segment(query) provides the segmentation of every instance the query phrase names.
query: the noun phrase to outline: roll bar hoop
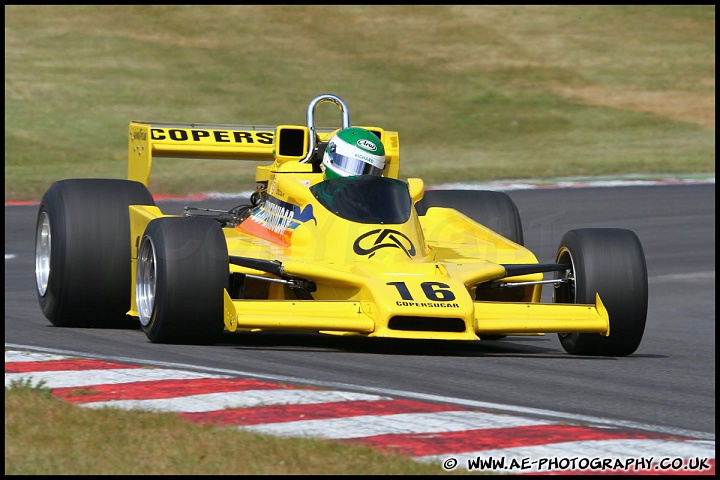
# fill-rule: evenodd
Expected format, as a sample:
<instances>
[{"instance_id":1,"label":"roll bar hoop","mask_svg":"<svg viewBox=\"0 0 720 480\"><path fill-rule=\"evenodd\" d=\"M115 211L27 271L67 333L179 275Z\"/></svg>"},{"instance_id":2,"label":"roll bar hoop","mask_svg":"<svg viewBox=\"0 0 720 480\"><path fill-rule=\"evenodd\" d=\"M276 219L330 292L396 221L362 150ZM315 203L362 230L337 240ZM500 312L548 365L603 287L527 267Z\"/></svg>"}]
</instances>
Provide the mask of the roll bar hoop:
<instances>
[{"instance_id":1,"label":"roll bar hoop","mask_svg":"<svg viewBox=\"0 0 720 480\"><path fill-rule=\"evenodd\" d=\"M317 106L323 103L333 103L338 107L342 115L342 129L349 128L350 126L349 109L343 100L338 96L330 94L323 94L314 98L309 104L307 108L306 117L307 126L309 130L309 146L307 156L299 163L307 163L315 154L317 146L317 139L314 113Z\"/></svg>"}]
</instances>

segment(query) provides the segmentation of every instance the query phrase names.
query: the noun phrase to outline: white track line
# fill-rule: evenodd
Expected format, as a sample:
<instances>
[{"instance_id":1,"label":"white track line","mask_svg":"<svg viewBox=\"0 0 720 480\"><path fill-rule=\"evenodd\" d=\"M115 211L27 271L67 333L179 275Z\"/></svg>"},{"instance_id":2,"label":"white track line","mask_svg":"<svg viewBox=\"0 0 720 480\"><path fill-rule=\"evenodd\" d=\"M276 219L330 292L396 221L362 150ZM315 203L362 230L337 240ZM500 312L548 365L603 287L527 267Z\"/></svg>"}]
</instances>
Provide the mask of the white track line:
<instances>
[{"instance_id":1,"label":"white track line","mask_svg":"<svg viewBox=\"0 0 720 480\"><path fill-rule=\"evenodd\" d=\"M12 362L34 362L58 360L66 360L70 357L66 355L25 351L11 350L9 351L5 351L5 363Z\"/></svg>"}]
</instances>

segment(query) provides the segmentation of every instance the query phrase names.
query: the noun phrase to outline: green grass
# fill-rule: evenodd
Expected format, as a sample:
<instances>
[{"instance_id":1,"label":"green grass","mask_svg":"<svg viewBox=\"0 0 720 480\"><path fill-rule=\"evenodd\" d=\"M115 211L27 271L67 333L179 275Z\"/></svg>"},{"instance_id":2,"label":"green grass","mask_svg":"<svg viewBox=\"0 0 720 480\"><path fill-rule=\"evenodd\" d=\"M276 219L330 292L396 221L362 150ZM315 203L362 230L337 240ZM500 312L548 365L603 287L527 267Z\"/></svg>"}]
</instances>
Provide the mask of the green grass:
<instances>
[{"instance_id":1,"label":"green grass","mask_svg":"<svg viewBox=\"0 0 720 480\"><path fill-rule=\"evenodd\" d=\"M349 105L352 124L375 125L401 133L401 177L420 176L428 183L587 175L648 174L714 174L715 168L715 6L693 6L120 6L5 6L5 200L37 200L53 181L64 178L95 177L126 178L127 126L131 120L256 124L304 124L307 103L320 93L336 93ZM150 188L155 193L192 193L200 191L244 191L254 188L254 162L181 162L164 160L156 162ZM335 107L320 107L317 113L318 125L338 126L340 118Z\"/></svg>"}]
</instances>

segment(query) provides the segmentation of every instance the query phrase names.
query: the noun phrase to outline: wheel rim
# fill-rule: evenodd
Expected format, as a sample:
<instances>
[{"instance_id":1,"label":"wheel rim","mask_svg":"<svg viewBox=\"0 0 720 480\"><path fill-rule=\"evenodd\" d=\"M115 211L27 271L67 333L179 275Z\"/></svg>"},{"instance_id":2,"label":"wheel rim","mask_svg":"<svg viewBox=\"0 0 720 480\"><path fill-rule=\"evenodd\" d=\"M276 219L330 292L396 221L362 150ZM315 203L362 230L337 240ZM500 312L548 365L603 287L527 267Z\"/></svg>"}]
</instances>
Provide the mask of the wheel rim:
<instances>
[{"instance_id":1,"label":"wheel rim","mask_svg":"<svg viewBox=\"0 0 720 480\"><path fill-rule=\"evenodd\" d=\"M553 303L576 303L576 296L575 271L573 259L571 253L567 248L563 247L558 253L556 263L569 263L571 268L557 273L555 278L565 279L567 282L555 286L553 292ZM558 333L559 337L564 337L568 335L567 333Z\"/></svg>"},{"instance_id":2,"label":"wheel rim","mask_svg":"<svg viewBox=\"0 0 720 480\"><path fill-rule=\"evenodd\" d=\"M35 272L37 289L40 296L44 296L47 291L48 283L50 272L51 246L51 234L49 217L46 211L42 211L40 215L39 224L36 233L35 256Z\"/></svg>"},{"instance_id":3,"label":"wheel rim","mask_svg":"<svg viewBox=\"0 0 720 480\"><path fill-rule=\"evenodd\" d=\"M136 301L141 325L146 326L148 325L152 316L155 302L156 280L156 261L152 242L147 236L143 240L138 253L138 260L136 272Z\"/></svg>"}]
</instances>

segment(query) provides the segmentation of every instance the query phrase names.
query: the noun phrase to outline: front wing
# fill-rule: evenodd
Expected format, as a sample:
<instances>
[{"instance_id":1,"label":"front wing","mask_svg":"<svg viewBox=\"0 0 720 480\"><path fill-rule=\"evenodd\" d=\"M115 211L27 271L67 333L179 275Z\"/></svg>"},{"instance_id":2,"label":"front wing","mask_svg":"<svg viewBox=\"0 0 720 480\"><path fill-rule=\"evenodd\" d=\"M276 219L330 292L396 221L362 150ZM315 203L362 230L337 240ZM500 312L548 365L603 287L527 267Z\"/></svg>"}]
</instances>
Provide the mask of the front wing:
<instances>
[{"instance_id":1,"label":"front wing","mask_svg":"<svg viewBox=\"0 0 720 480\"><path fill-rule=\"evenodd\" d=\"M609 336L609 316L600 298L596 295L596 305L523 303L507 302L473 302L470 314L451 317L437 317L434 308L420 305L414 308L412 313L416 324L426 329L409 328L408 322L397 321L398 318L409 318L406 311L402 317L393 316L395 312L379 308L375 302L349 301L234 300L225 292L225 326L228 331L245 330L286 330L322 332L341 334L357 334L375 337L460 340L475 340L487 335L520 335L554 333L597 333ZM434 321L421 322L420 318Z\"/></svg>"}]
</instances>

